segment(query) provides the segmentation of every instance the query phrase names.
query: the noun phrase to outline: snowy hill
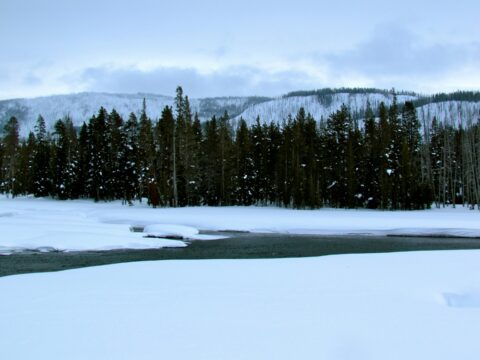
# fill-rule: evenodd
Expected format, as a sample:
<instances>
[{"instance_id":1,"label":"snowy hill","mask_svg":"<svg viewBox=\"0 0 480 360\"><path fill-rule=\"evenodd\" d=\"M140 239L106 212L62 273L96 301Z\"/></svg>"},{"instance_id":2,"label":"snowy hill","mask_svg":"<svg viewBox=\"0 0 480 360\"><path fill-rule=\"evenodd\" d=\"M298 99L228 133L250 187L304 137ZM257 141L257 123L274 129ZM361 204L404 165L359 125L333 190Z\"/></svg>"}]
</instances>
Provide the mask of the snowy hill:
<instances>
[{"instance_id":1,"label":"snowy hill","mask_svg":"<svg viewBox=\"0 0 480 360\"><path fill-rule=\"evenodd\" d=\"M167 96L151 94L123 94L91 93L90 92L67 95L59 95L26 99L16 99L0 101L0 126L12 116L16 116L20 123L21 134L25 136L29 131L33 130L37 119L40 114L45 118L47 128L52 128L57 120L69 116L75 125L79 126L97 113L101 105L110 112L113 108L126 119L132 111L138 116L141 110L143 99L146 99L147 113L152 119L158 119L165 106L173 106L175 98ZM243 111L249 106L269 99L254 97L221 97L217 98L191 99L192 112L197 112L202 120L210 118L214 115L219 116L226 111L234 117Z\"/></svg>"},{"instance_id":2,"label":"snowy hill","mask_svg":"<svg viewBox=\"0 0 480 360\"><path fill-rule=\"evenodd\" d=\"M209 119L214 115L220 117L226 110L236 123L241 117L252 125L259 116L262 122L276 121L280 123L290 115L295 116L301 106L320 122L345 104L351 111L355 119L362 120L368 102L375 110L382 101L388 106L393 102L393 95L387 91L372 89L324 89L315 91L295 92L277 98L255 97L226 97L190 99L192 111L198 113L201 120ZM59 119L69 116L77 126L88 120L102 105L109 111L115 108L125 119L132 113L139 115L145 97L148 116L155 120L159 118L164 106L173 106L174 97L151 94L141 94L78 93L80 94L62 95L25 99L0 100L0 129L11 116L16 116L20 122L22 136L33 130L39 114L43 116L49 128ZM435 95L431 97L418 95L413 93L401 93L396 97L399 104L412 100L417 106L418 115L421 123L428 126L434 116L440 121L455 124L475 122L480 118L480 93L460 93Z\"/></svg>"},{"instance_id":3,"label":"snowy hill","mask_svg":"<svg viewBox=\"0 0 480 360\"><path fill-rule=\"evenodd\" d=\"M349 108L355 117L362 118L368 102L375 110L382 101L387 105L391 104L393 100L393 95L388 93L356 93L340 92L338 93L322 95L286 96L277 98L251 106L236 117L237 121L241 116L247 123L251 124L256 121L258 115L262 121L283 121L290 115L294 116L302 106L305 109L306 113L310 113L318 122L327 118L344 104ZM397 100L400 104L406 101L417 100L419 96L411 95L398 95Z\"/></svg>"},{"instance_id":4,"label":"snowy hill","mask_svg":"<svg viewBox=\"0 0 480 360\"><path fill-rule=\"evenodd\" d=\"M439 121L455 126L467 126L480 120L480 102L466 101L453 101L447 101L432 103L417 107L417 114L423 125L425 120L427 126L429 125L434 117Z\"/></svg>"},{"instance_id":5,"label":"snowy hill","mask_svg":"<svg viewBox=\"0 0 480 360\"><path fill-rule=\"evenodd\" d=\"M392 104L393 95L386 92L367 92L363 93L355 92L340 92L332 94L284 96L250 106L235 118L237 122L241 117L249 124L254 124L258 115L263 123L272 121L281 122L287 119L290 114L293 118L301 106L318 121L326 120L330 115L339 109L344 104L349 108L354 118L361 121L364 117L368 102L375 111L382 101L388 106ZM452 100L440 101L412 94L397 95L397 101L400 106L406 101L412 101L416 104L418 117L422 126L429 127L434 117L439 121L456 126L472 124L480 120L480 101L463 101L455 100L455 94L451 95Z\"/></svg>"}]
</instances>

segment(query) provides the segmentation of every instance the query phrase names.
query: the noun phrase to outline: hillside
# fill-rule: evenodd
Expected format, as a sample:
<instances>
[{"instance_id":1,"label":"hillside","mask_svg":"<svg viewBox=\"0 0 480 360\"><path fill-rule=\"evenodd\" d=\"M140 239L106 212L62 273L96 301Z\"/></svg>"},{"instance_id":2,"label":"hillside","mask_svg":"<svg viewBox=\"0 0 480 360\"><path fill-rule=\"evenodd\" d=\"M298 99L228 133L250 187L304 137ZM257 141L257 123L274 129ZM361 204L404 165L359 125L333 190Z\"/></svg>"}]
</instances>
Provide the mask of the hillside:
<instances>
[{"instance_id":1,"label":"hillside","mask_svg":"<svg viewBox=\"0 0 480 360\"><path fill-rule=\"evenodd\" d=\"M379 92L375 93L358 93L340 92L332 94L320 95L300 95L286 96L257 104L249 107L238 116L237 119L241 117L249 124L255 122L258 115L262 121L282 121L286 119L290 113L293 116L297 113L300 107L304 108L306 112L311 114L317 121L328 118L328 116L340 108L344 104L348 106L355 117L362 118L369 102L374 110L383 102L387 105L391 104L393 100L393 95ZM400 103L407 101L417 100L419 96L409 95L398 95L396 100Z\"/></svg>"},{"instance_id":2,"label":"hillside","mask_svg":"<svg viewBox=\"0 0 480 360\"><path fill-rule=\"evenodd\" d=\"M147 115L153 119L158 119L165 106L173 106L175 98L167 96L151 94L115 94L86 92L77 94L49 96L27 99L16 99L0 101L0 126L12 116L16 116L19 121L21 134L25 135L34 128L37 119L40 114L45 118L47 128L52 128L57 120L69 116L77 127L96 114L102 105L110 112L113 108L126 119L130 113L134 113L138 116L141 110L143 99L146 99ZM220 116L226 111L233 116L238 115L248 107L262 101L268 100L268 98L254 97L220 97L216 98L191 99L192 111L198 113L201 120L210 119L213 115Z\"/></svg>"},{"instance_id":3,"label":"hillside","mask_svg":"<svg viewBox=\"0 0 480 360\"><path fill-rule=\"evenodd\" d=\"M323 89L312 91L299 91L275 98L257 97L226 97L191 99L192 112L197 112L202 121L221 115L226 111L235 122L242 118L250 125L259 117L262 122L276 121L281 122L287 119L289 115L295 116L301 106L319 122L326 118L343 104L350 108L352 114L358 120L362 120L368 102L375 110L382 101L389 106L393 100L393 95L387 91L375 89ZM39 114L44 117L48 128L52 127L56 120L69 116L77 127L96 113L102 105L109 111L115 109L126 119L132 112L139 116L143 99L146 99L147 113L152 119L158 119L164 106L174 106L174 97L151 94L115 94L86 92L77 94L51 96L28 99L16 99L0 101L0 127L12 116L16 116L19 120L23 137L33 129ZM428 96L407 92L402 92L397 95L397 100L400 105L405 101L413 101L417 107L418 115L421 123L428 126L433 118L453 124L476 122L480 115L480 96L478 92L461 92Z\"/></svg>"}]
</instances>

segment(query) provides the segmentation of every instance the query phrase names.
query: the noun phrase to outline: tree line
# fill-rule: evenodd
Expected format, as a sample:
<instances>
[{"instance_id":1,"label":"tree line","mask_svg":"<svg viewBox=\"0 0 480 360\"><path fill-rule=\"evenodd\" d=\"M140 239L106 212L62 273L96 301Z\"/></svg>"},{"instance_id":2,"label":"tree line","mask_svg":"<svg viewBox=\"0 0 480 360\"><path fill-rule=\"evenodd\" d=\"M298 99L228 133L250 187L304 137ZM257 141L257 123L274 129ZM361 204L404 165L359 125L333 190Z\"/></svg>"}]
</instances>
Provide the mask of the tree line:
<instances>
[{"instance_id":1,"label":"tree line","mask_svg":"<svg viewBox=\"0 0 480 360\"><path fill-rule=\"evenodd\" d=\"M480 203L480 129L478 123L470 123L465 128L449 126L435 118L423 137L413 102L397 104L396 97L390 107L381 102L377 110L368 105L363 123L359 125L345 105L320 124L302 109L281 123L262 123L259 118L251 127L241 118L235 125L226 114L201 123L197 114L192 114L188 98L179 86L173 107L165 107L159 119L152 120L147 115L145 100L139 118L133 113L125 120L114 109L109 113L103 107L77 130L68 117L57 121L52 132L47 131L44 119L39 115L35 129L26 139L20 139L18 121L14 116L6 123L0 145L0 191L13 196L22 195L49 196L59 199L91 198L100 201L120 199L126 203L146 199L151 206L176 206L272 205L296 208L317 208L321 207L389 209L425 209L431 205L466 204L473 208Z\"/></svg>"}]
</instances>

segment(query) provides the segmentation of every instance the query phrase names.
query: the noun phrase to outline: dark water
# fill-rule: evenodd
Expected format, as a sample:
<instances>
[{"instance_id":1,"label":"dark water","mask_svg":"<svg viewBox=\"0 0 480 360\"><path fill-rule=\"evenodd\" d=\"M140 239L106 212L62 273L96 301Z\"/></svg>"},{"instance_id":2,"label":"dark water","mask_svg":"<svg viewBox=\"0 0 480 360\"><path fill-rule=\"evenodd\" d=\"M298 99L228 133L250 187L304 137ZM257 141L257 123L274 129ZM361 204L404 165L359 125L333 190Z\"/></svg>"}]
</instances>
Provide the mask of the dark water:
<instances>
[{"instance_id":1,"label":"dark water","mask_svg":"<svg viewBox=\"0 0 480 360\"><path fill-rule=\"evenodd\" d=\"M247 259L322 256L336 254L371 253L429 250L480 249L480 239L447 238L405 237L355 236L327 236L268 234L228 234L231 238L211 241L192 241L188 247L141 250L124 250L77 252L21 253L5 256L0 256L0 276L25 273L54 271L91 266L137 261L180 259Z\"/></svg>"}]
</instances>

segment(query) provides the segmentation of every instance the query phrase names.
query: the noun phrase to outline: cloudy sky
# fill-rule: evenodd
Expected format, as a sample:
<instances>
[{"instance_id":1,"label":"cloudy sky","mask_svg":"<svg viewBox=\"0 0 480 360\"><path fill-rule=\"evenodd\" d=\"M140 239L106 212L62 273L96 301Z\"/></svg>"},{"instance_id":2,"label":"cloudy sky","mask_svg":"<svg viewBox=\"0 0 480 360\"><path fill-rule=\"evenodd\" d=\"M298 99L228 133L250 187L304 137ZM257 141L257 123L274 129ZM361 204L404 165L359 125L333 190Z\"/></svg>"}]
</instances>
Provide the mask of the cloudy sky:
<instances>
[{"instance_id":1,"label":"cloudy sky","mask_svg":"<svg viewBox=\"0 0 480 360\"><path fill-rule=\"evenodd\" d=\"M216 0L127 0L0 0L0 99L89 91L133 93L144 92L173 95L176 86L181 85L190 97L248 95L276 96L290 91L332 87L356 87L361 86L410 90L426 93L480 88L480 2L476 0L437 1L407 0L393 2L382 0L287 0L226 1Z\"/></svg>"}]
</instances>

